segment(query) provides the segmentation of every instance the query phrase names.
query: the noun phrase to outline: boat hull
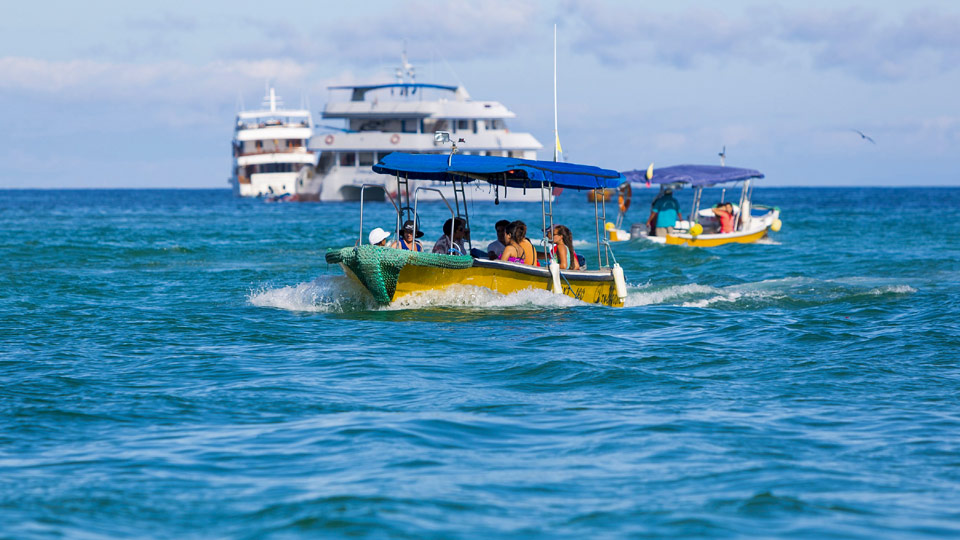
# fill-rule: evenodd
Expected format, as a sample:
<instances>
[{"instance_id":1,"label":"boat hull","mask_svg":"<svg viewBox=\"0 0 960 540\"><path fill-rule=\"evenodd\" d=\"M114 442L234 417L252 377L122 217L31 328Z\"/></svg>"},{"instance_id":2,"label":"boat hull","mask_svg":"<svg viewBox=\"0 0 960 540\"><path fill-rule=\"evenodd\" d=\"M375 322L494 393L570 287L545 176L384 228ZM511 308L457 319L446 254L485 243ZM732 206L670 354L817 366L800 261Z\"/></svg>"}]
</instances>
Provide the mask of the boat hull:
<instances>
[{"instance_id":1,"label":"boat hull","mask_svg":"<svg viewBox=\"0 0 960 540\"><path fill-rule=\"evenodd\" d=\"M367 245L328 251L326 258L328 263L338 263L345 273L367 289L378 303L385 305L408 296L443 290L455 286L468 286L481 287L506 295L529 289L553 292L553 280L548 268L501 261L474 259L468 257L433 254L423 254ZM617 307L623 306L623 299L619 297L613 271L609 268L595 271L560 271L560 288L557 293L585 302Z\"/></svg>"},{"instance_id":2,"label":"boat hull","mask_svg":"<svg viewBox=\"0 0 960 540\"><path fill-rule=\"evenodd\" d=\"M552 290L550 272L545 268L498 261L484 261L478 260L473 267L462 269L438 268L410 265L404 267L399 276L393 300L428 291L441 290L455 285L483 287L505 295L528 289L548 291ZM589 271L577 272L561 272L561 285L563 294L581 301L616 307L624 305L617 296L613 278L609 271Z\"/></svg>"},{"instance_id":3,"label":"boat hull","mask_svg":"<svg viewBox=\"0 0 960 540\"><path fill-rule=\"evenodd\" d=\"M737 243L754 243L767 235L767 228L763 228L755 232L745 231L723 234L702 234L696 237L686 234L668 235L664 242L669 245L687 245L693 247L714 247L726 244Z\"/></svg>"},{"instance_id":4,"label":"boat hull","mask_svg":"<svg viewBox=\"0 0 960 540\"><path fill-rule=\"evenodd\" d=\"M661 244L672 245L684 245L694 247L714 247L727 244L741 243L746 244L755 243L765 237L773 224L779 218L779 210L774 210L761 216L756 216L751 219L751 223L746 230L737 231L730 233L708 233L695 236L685 232L676 232L665 237L643 236L649 241Z\"/></svg>"}]
</instances>

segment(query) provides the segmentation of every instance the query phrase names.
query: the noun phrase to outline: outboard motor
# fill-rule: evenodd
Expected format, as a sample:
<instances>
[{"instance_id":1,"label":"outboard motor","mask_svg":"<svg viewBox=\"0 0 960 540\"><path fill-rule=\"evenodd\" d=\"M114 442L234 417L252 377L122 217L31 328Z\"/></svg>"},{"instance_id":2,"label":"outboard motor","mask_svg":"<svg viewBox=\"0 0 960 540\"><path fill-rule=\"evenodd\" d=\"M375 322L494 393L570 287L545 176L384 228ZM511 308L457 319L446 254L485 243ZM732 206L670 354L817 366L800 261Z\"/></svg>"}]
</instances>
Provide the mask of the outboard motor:
<instances>
[{"instance_id":1,"label":"outboard motor","mask_svg":"<svg viewBox=\"0 0 960 540\"><path fill-rule=\"evenodd\" d=\"M646 224L640 223L635 223L631 225L630 233L632 238L638 238L641 236L647 236L648 232Z\"/></svg>"}]
</instances>

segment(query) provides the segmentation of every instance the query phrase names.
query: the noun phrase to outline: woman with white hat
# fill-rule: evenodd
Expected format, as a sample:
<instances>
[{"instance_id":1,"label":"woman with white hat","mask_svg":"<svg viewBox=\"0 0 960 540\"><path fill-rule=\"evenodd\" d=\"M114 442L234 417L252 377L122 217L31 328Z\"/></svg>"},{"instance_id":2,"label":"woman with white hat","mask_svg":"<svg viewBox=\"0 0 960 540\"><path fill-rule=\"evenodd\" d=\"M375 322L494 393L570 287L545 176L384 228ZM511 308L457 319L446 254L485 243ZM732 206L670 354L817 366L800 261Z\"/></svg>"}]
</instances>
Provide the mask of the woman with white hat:
<instances>
[{"instance_id":1,"label":"woman with white hat","mask_svg":"<svg viewBox=\"0 0 960 540\"><path fill-rule=\"evenodd\" d=\"M378 246L385 247L387 238L390 236L390 233L386 231L381 228L377 227L370 232L368 238L370 244Z\"/></svg>"}]
</instances>

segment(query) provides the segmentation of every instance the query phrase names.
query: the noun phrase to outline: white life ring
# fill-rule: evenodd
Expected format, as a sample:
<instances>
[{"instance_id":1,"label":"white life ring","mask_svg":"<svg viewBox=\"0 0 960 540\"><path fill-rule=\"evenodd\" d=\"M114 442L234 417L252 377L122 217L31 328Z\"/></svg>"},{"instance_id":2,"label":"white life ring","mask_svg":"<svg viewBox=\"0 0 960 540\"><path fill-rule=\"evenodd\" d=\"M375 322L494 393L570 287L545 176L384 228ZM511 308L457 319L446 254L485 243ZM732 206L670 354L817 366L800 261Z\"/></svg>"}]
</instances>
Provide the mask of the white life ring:
<instances>
[{"instance_id":1,"label":"white life ring","mask_svg":"<svg viewBox=\"0 0 960 540\"><path fill-rule=\"evenodd\" d=\"M334 136L331 134L330 134L326 136L324 140L327 145L329 145L333 144L334 140Z\"/></svg>"},{"instance_id":2,"label":"white life ring","mask_svg":"<svg viewBox=\"0 0 960 540\"><path fill-rule=\"evenodd\" d=\"M400 136L397 134L393 134L390 139L390 142L395 145L399 143L400 141Z\"/></svg>"}]
</instances>

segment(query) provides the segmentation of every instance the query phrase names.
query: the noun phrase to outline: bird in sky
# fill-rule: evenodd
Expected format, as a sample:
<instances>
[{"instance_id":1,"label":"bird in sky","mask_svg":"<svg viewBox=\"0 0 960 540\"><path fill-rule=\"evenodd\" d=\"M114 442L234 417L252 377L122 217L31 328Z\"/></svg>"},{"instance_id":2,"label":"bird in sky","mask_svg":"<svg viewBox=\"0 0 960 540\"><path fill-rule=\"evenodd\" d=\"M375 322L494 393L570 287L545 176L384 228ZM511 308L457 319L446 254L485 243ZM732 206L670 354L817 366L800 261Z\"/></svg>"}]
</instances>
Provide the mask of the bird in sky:
<instances>
[{"instance_id":1,"label":"bird in sky","mask_svg":"<svg viewBox=\"0 0 960 540\"><path fill-rule=\"evenodd\" d=\"M869 136L865 134L861 131L856 129L852 129L852 131L857 133L858 134L864 139L872 143L872 144L876 144L876 142Z\"/></svg>"}]
</instances>

